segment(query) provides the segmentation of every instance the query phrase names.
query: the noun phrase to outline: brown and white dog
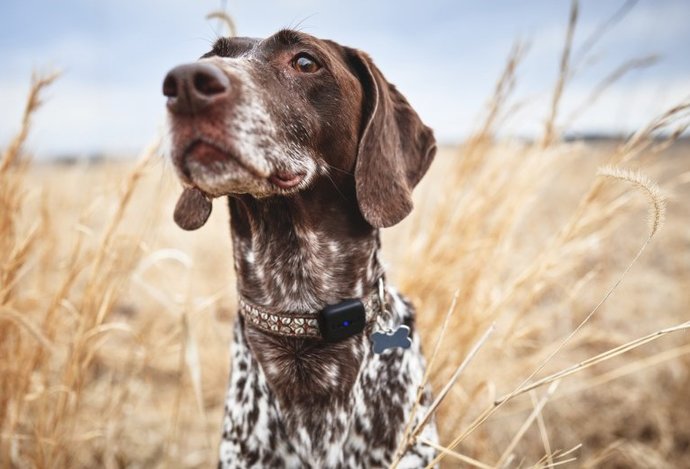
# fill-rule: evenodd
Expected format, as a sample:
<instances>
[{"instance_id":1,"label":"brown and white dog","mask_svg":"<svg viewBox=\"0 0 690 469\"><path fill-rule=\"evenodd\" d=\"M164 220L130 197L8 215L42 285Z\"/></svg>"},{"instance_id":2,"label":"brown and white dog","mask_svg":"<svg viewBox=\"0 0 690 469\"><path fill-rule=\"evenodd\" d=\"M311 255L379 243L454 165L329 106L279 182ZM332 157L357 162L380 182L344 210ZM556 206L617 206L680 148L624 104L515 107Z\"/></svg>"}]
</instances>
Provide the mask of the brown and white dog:
<instances>
[{"instance_id":1,"label":"brown and white dog","mask_svg":"<svg viewBox=\"0 0 690 469\"><path fill-rule=\"evenodd\" d=\"M425 126L403 96L385 78L364 52L291 30L283 30L266 39L222 38L199 61L172 69L164 80L163 91L168 100L172 160L185 189L175 210L175 221L186 230L201 227L211 212L210 198L227 196L231 218L231 232L241 305L234 333L232 370L226 399L220 455L220 467L380 467L389 465L402 436L425 369L411 305L391 287L379 298L375 291L385 273L379 257L380 244L379 229L399 223L412 209L411 192L427 170L437 150L432 130ZM319 314L326 307L349 299L361 299L361 329L340 340L327 340ZM394 329L402 325L410 327L411 348L395 348L374 354L369 335L378 329ZM399 467L422 467L434 457L432 448L417 443L405 455ZM435 442L436 432L432 422L421 436ZM417 416L423 415L430 399L427 391Z\"/></svg>"}]
</instances>

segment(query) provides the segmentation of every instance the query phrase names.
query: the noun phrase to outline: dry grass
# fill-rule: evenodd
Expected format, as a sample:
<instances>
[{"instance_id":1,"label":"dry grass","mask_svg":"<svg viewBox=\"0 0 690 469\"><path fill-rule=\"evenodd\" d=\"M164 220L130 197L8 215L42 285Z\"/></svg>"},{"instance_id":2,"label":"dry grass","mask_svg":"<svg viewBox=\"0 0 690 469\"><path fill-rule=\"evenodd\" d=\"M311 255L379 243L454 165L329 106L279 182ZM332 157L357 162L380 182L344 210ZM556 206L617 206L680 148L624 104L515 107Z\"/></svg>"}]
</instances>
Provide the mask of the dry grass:
<instances>
[{"instance_id":1,"label":"dry grass","mask_svg":"<svg viewBox=\"0 0 690 469\"><path fill-rule=\"evenodd\" d=\"M675 107L621 144L561 143L558 104L573 71L570 60L577 10L575 3L561 68L543 138L535 144L493 140L500 124L512 112L511 93L524 47L515 47L476 133L459 149L444 148L416 193L415 214L384 235L385 254L394 282L419 306L418 324L432 361L428 377L439 397L437 414L445 467L496 467L580 465L591 467L683 467L690 458L690 406L686 400L690 379L690 347L687 337L690 280L689 183L688 143L672 141L688 126L688 104ZM229 364L228 348L235 309L234 277L226 218L219 209L200 233L184 233L172 223L172 210L179 187L152 144L136 163L81 164L76 166L29 165L22 148L43 88L53 79L35 79L19 136L3 154L0 184L0 465L11 467L205 467L214 464ZM664 192L669 195L666 225L662 229ZM662 131L669 137L662 143L656 137ZM659 181L660 189L639 170Z\"/></svg>"}]
</instances>

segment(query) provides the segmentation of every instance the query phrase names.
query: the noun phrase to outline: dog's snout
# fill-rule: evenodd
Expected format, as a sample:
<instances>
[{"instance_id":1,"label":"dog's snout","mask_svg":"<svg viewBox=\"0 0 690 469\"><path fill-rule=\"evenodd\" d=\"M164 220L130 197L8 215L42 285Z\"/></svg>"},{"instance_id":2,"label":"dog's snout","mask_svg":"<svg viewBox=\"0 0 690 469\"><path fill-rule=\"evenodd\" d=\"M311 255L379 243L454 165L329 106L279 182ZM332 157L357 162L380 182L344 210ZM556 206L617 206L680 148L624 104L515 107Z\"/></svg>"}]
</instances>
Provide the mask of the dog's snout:
<instances>
[{"instance_id":1,"label":"dog's snout","mask_svg":"<svg viewBox=\"0 0 690 469\"><path fill-rule=\"evenodd\" d=\"M230 80L220 69L210 64L195 63L178 66L172 69L165 78L163 84L163 94L168 98L167 105L171 112L183 114L192 114L198 112L227 95L230 89Z\"/></svg>"}]
</instances>

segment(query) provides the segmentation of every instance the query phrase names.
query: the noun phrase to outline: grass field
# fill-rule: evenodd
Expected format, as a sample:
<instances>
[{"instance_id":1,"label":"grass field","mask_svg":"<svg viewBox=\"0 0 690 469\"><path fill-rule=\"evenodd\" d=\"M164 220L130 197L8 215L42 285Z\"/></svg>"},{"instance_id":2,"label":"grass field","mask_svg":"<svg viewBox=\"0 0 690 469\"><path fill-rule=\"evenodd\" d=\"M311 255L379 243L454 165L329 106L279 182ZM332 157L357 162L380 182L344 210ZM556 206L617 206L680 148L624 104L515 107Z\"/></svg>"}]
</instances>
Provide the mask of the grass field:
<instances>
[{"instance_id":1,"label":"grass field","mask_svg":"<svg viewBox=\"0 0 690 469\"><path fill-rule=\"evenodd\" d=\"M582 467L686 467L690 458L690 340L687 332L690 306L690 143L673 140L688 124L688 103L674 109L625 142L561 142L556 128L547 124L544 138L534 142L495 140L497 116L506 111L503 86L513 79L510 61L482 126L462 147L444 147L416 192L414 214L384 234L384 253L393 282L417 304L419 325L428 357L443 335L429 377L438 394L475 344L481 345L437 410L442 444L453 451L445 454L444 467L547 467L561 464ZM180 187L156 144L144 152L139 161L64 164L30 163L20 134L0 159L0 467L207 467L215 464L236 302L227 212L221 199L207 225L198 232L184 233L173 223L172 212ZM529 384L571 367L568 371L530 390ZM480 342L493 323L493 332ZM649 335L647 343L633 341Z\"/></svg>"},{"instance_id":2,"label":"grass field","mask_svg":"<svg viewBox=\"0 0 690 469\"><path fill-rule=\"evenodd\" d=\"M181 232L170 218L178 189L168 165L155 156L132 176L133 163L66 166L32 165L21 178L22 209L10 214L16 235L14 248L3 252L4 261L21 258L11 282L3 271L2 348L2 462L19 467L108 466L206 466L214 460L229 362L228 347L236 307L227 215L220 199L209 225L197 233ZM519 144L489 147L486 155L519 170L508 175L487 175L489 183L471 188L454 186L461 150L444 148L417 194L417 209L410 219L384 234L385 255L394 280L418 305L421 332L430 351L455 290L459 298L431 377L436 390L444 384L472 344L493 320L498 326L439 409L438 419L444 444L462 431L494 399L518 386L601 299L648 236L646 199L620 182L606 182L601 196L582 215L593 222L579 227L574 239L549 251L546 261L539 260L595 179L595 171L615 149L612 145L560 144L532 156ZM687 398L690 344L686 333L679 332L565 379L513 450L516 462L536 463L546 451L567 450L581 443L577 464L681 467L690 455L690 408ZM686 321L690 301L690 244L688 195L689 145L679 143L644 165L669 195L667 222L619 287L584 328L544 369L543 376L655 330ZM457 447L458 451L488 464L496 463L533 408L529 395L522 395L501 409ZM545 263L511 292L511 285L537 262ZM125 206L122 197L128 187L133 191ZM503 184L521 189L512 194ZM21 169L9 172L17 179Z\"/></svg>"}]
</instances>

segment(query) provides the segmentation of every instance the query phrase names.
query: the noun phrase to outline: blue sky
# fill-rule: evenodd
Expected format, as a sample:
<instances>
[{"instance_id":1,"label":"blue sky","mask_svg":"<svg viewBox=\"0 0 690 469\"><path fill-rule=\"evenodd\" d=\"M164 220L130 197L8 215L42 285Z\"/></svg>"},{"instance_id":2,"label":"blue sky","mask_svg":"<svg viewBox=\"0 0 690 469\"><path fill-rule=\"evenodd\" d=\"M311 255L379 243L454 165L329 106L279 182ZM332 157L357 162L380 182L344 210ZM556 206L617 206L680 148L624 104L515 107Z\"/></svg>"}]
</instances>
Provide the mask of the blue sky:
<instances>
[{"instance_id":1,"label":"blue sky","mask_svg":"<svg viewBox=\"0 0 690 469\"><path fill-rule=\"evenodd\" d=\"M36 122L29 146L39 157L100 152L123 154L135 152L153 137L164 121L164 100L160 92L162 78L171 66L193 60L206 51L222 29L215 21L206 21L205 14L220 7L224 0L61 0L4 0L0 6L0 145L4 145L17 129L32 70L62 69L65 73L49 92L49 97ZM518 73L517 95L528 103L507 124L505 134L537 135L542 127L551 90L556 77L570 3L566 0L422 1L345 1L287 0L258 1L225 0L226 9L234 16L240 35L264 37L283 27L298 25L303 31L368 51L390 81L399 87L442 141L458 141L471 132L517 37L531 42L529 53ZM566 91L563 114L567 116L609 72L628 59L653 54L662 55L659 64L626 76L573 125L576 131L630 132L664 109L690 95L690 25L690 2L683 0L640 0L626 18L607 34ZM583 0L575 45L581 44L597 26L619 8L623 1Z\"/></svg>"}]
</instances>

